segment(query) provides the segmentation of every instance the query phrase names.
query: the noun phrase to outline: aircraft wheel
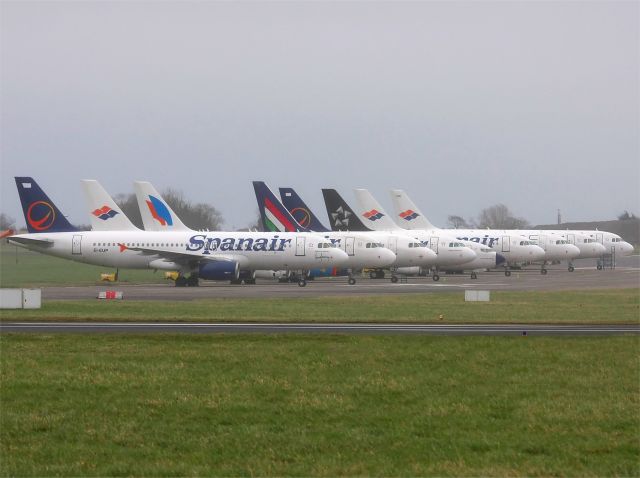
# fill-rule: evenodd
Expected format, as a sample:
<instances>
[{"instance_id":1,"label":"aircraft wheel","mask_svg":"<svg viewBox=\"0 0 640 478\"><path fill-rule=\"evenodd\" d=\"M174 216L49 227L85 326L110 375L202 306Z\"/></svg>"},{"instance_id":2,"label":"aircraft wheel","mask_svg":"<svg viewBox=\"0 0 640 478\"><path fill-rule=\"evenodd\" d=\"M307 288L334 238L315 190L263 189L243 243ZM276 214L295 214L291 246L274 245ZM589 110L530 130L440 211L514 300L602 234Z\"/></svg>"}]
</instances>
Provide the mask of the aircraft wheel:
<instances>
[{"instance_id":1,"label":"aircraft wheel","mask_svg":"<svg viewBox=\"0 0 640 478\"><path fill-rule=\"evenodd\" d=\"M477 273L473 272L471 274L471 279L477 279Z\"/></svg>"},{"instance_id":2,"label":"aircraft wheel","mask_svg":"<svg viewBox=\"0 0 640 478\"><path fill-rule=\"evenodd\" d=\"M187 279L187 283L186 285L190 287L198 287L199 285L199 281L197 276L191 276Z\"/></svg>"},{"instance_id":3,"label":"aircraft wheel","mask_svg":"<svg viewBox=\"0 0 640 478\"><path fill-rule=\"evenodd\" d=\"M440 277L439 275L434 273L432 277L433 281L439 281Z\"/></svg>"},{"instance_id":4,"label":"aircraft wheel","mask_svg":"<svg viewBox=\"0 0 640 478\"><path fill-rule=\"evenodd\" d=\"M305 287L307 283L305 279L300 279L298 282L298 286L301 287Z\"/></svg>"},{"instance_id":5,"label":"aircraft wheel","mask_svg":"<svg viewBox=\"0 0 640 478\"><path fill-rule=\"evenodd\" d=\"M185 287L187 284L187 279L183 276L179 276L175 281L175 286L178 287Z\"/></svg>"},{"instance_id":6,"label":"aircraft wheel","mask_svg":"<svg viewBox=\"0 0 640 478\"><path fill-rule=\"evenodd\" d=\"M392 276L391 278L391 282L393 283L397 283L398 281L398 277L396 276Z\"/></svg>"},{"instance_id":7,"label":"aircraft wheel","mask_svg":"<svg viewBox=\"0 0 640 478\"><path fill-rule=\"evenodd\" d=\"M356 283L356 279L351 277L348 280L348 284L350 285L354 285Z\"/></svg>"},{"instance_id":8,"label":"aircraft wheel","mask_svg":"<svg viewBox=\"0 0 640 478\"><path fill-rule=\"evenodd\" d=\"M548 271L546 270L548 269L541 269L541 273L542 275L546 275Z\"/></svg>"},{"instance_id":9,"label":"aircraft wheel","mask_svg":"<svg viewBox=\"0 0 640 478\"><path fill-rule=\"evenodd\" d=\"M571 265L568 267L568 271L570 272L574 272L575 269L573 265Z\"/></svg>"},{"instance_id":10,"label":"aircraft wheel","mask_svg":"<svg viewBox=\"0 0 640 478\"><path fill-rule=\"evenodd\" d=\"M505 276L507 277L511 276L511 271L509 270L505 270Z\"/></svg>"},{"instance_id":11,"label":"aircraft wheel","mask_svg":"<svg viewBox=\"0 0 640 478\"><path fill-rule=\"evenodd\" d=\"M597 270L602 270L603 268L603 266L599 264L597 266Z\"/></svg>"}]
</instances>

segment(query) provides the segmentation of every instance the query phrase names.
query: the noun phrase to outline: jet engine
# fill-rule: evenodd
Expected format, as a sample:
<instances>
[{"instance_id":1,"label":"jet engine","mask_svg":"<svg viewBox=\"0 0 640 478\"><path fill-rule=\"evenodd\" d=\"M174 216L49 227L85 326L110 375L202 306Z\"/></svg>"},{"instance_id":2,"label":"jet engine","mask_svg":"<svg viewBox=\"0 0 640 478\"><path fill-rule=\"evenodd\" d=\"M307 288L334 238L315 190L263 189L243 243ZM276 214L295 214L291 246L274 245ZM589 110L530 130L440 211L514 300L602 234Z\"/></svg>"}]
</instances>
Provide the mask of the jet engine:
<instances>
[{"instance_id":1,"label":"jet engine","mask_svg":"<svg viewBox=\"0 0 640 478\"><path fill-rule=\"evenodd\" d=\"M205 262L200 264L198 272L198 277L207 280L233 280L239 278L239 272L238 263L234 261L213 261L211 262Z\"/></svg>"}]
</instances>

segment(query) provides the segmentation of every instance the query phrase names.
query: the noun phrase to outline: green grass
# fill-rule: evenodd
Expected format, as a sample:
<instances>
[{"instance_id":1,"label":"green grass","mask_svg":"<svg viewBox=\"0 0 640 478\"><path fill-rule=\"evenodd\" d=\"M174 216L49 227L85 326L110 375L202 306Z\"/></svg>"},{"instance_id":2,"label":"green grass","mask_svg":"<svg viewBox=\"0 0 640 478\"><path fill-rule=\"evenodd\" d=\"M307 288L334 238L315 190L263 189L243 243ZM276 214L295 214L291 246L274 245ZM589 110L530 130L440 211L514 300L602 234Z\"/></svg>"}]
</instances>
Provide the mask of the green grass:
<instances>
[{"instance_id":1,"label":"green grass","mask_svg":"<svg viewBox=\"0 0 640 478\"><path fill-rule=\"evenodd\" d=\"M99 320L122 321L197 321L212 322L235 321L328 322L395 322L498 323L538 322L545 323L640 323L640 295L637 289L605 289L603 290L547 292L492 292L489 303L464 303L464 292L454 292L376 296L328 297L273 299L254 298L234 299L223 298L193 301L119 301L86 300L82 301L45 301L42 309L22 310L0 310L0 320L75 320L90 321Z\"/></svg>"},{"instance_id":2,"label":"green grass","mask_svg":"<svg viewBox=\"0 0 640 478\"><path fill-rule=\"evenodd\" d=\"M117 270L107 267L95 266L55 257L27 250L23 248L7 244L5 241L0 241L0 287L8 288L17 287L37 287L51 285L85 285L99 283L101 273L115 273ZM137 282L150 283L160 283L165 282L164 273L160 271L123 269L119 273L119 283Z\"/></svg>"},{"instance_id":3,"label":"green grass","mask_svg":"<svg viewBox=\"0 0 640 478\"><path fill-rule=\"evenodd\" d=\"M640 425L638 337L558 338L530 337L504 338L487 337L182 335L127 336L107 335L21 335L0 335L2 355L0 381L0 473L4 476L160 476L210 475L235 476L261 475L314 476L360 475L397 476L441 475L450 476L639 476Z\"/></svg>"}]
</instances>

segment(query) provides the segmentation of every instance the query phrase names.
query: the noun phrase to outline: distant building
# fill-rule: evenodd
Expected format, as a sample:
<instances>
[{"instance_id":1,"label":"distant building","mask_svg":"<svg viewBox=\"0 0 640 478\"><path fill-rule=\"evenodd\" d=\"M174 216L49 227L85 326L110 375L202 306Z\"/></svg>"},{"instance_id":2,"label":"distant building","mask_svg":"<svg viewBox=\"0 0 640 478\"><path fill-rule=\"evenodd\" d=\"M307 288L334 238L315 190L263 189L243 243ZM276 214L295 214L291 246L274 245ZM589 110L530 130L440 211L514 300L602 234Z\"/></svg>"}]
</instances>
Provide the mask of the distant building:
<instances>
[{"instance_id":1,"label":"distant building","mask_svg":"<svg viewBox=\"0 0 640 478\"><path fill-rule=\"evenodd\" d=\"M604 221L580 222L575 222L547 225L542 225L534 226L534 229L558 229L581 230L600 230L609 232L620 235L626 241L635 246L640 245L640 219L634 218L635 219Z\"/></svg>"}]
</instances>

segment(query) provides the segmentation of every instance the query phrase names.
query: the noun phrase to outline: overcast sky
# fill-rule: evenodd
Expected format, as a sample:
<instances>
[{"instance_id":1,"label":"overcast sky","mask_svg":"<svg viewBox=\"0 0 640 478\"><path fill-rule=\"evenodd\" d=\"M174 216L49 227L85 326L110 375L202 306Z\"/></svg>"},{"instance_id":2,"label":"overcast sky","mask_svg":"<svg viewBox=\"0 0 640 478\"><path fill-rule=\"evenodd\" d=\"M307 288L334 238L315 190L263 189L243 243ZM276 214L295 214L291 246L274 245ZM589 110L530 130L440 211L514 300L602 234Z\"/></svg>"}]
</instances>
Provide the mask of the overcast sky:
<instances>
[{"instance_id":1,"label":"overcast sky","mask_svg":"<svg viewBox=\"0 0 640 478\"><path fill-rule=\"evenodd\" d=\"M327 223L320 188L334 187L353 203L353 188L366 187L390 210L389 188L404 188L435 225L445 226L448 214L475 217L481 209L501 202L532 223L555 223L558 207L566 221L613 219L625 209L640 215L640 2L624 2L272 2L59 2L1 1L0 135L0 210L24 223L13 176L33 176L73 223L89 223L79 179L98 179L111 194L133 192L133 180L149 180L160 190L169 186L183 191L189 200L211 203L222 212L228 229L252 223L257 211L251 180L262 179L274 189L280 186L294 187Z\"/></svg>"}]
</instances>

